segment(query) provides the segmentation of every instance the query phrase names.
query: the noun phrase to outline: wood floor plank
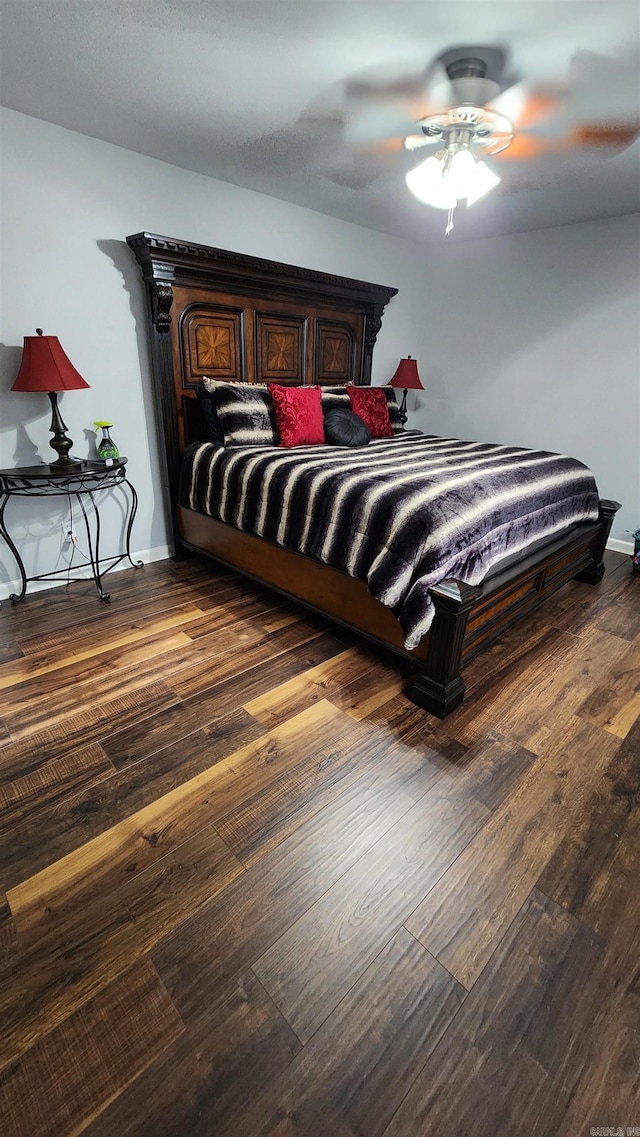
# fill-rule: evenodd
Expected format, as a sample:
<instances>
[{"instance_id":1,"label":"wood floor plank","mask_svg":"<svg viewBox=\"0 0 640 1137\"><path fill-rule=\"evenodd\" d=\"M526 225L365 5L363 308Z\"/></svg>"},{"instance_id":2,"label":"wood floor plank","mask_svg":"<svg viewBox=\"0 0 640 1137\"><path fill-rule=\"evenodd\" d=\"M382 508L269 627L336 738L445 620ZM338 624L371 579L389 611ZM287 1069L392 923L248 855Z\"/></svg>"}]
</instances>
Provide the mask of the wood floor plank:
<instances>
[{"instance_id":1,"label":"wood floor plank","mask_svg":"<svg viewBox=\"0 0 640 1137\"><path fill-rule=\"evenodd\" d=\"M141 961L38 1042L0 1076L0 1131L12 1137L58 1137L83 1131L91 1120L171 1044L184 1030L180 1017L149 961Z\"/></svg>"},{"instance_id":2,"label":"wood floor plank","mask_svg":"<svg viewBox=\"0 0 640 1137\"><path fill-rule=\"evenodd\" d=\"M181 602L186 598L191 598L201 584L209 591L215 590L217 581L225 574L220 565L215 570L203 561L193 565L175 565L166 560L161 562L145 564L142 569L128 569L108 577L112 598L111 604L102 603L96 593L95 585L92 579L34 593L27 592L25 599L18 604L4 607L1 612L3 623L20 645L27 637L42 635L44 622L49 634L66 629L72 630L83 624L95 622L107 623L113 619L118 619L125 609L140 609L152 599L156 613L161 605L172 606L172 601Z\"/></svg>"},{"instance_id":3,"label":"wood floor plank","mask_svg":"<svg viewBox=\"0 0 640 1137\"><path fill-rule=\"evenodd\" d=\"M172 706L164 707L157 713L111 734L101 742L116 768L121 769L175 743L193 731L200 730L224 716L237 710L246 691L255 689L256 682L263 687L273 681L278 673L288 674L292 671L304 675L317 659L323 660L340 652L340 644L328 637L319 635L299 646L277 654L258 667L254 675L254 668L245 669L247 656L240 652L229 669L232 674L201 693L181 700L177 695Z\"/></svg>"},{"instance_id":4,"label":"wood floor plank","mask_svg":"<svg viewBox=\"0 0 640 1137\"><path fill-rule=\"evenodd\" d=\"M174 655L177 649L188 649L193 647L192 641L182 631L171 634L161 633L140 645L135 645L124 650L115 649L111 659L100 658L81 666L73 662L65 664L59 671L37 676L17 691L9 689L0 696L0 702L7 722L15 737L20 737L32 721L40 722L42 706L57 690L60 694L57 701L58 721L73 714L78 704L73 692L78 690L89 698L99 690L103 693L107 688L107 678L120 684L122 672L129 671L144 684L145 664L149 664L151 673L158 670L158 659L164 655ZM50 709L45 721L50 722L53 717ZM116 666L108 667L110 662Z\"/></svg>"},{"instance_id":5,"label":"wood floor plank","mask_svg":"<svg viewBox=\"0 0 640 1137\"><path fill-rule=\"evenodd\" d=\"M628 1121L637 1121L640 1098L640 1021L638 960L640 956L640 936L637 931L632 938L627 932L622 954L624 964L621 972L611 967L610 944L605 954L597 1007L574 1045L570 1094L564 1092L564 1085L555 1078L556 1106L554 1113L555 1127L540 1131L539 1137L544 1137L551 1131L554 1137L560 1137L585 1127L597 1128L604 1118L614 1131L629 1133ZM582 990L579 995L580 1005L585 1000ZM636 844L635 856L637 865L638 848Z\"/></svg>"},{"instance_id":6,"label":"wood floor plank","mask_svg":"<svg viewBox=\"0 0 640 1137\"><path fill-rule=\"evenodd\" d=\"M620 738L625 737L640 714L640 636L638 636L619 659L612 664L605 681L594 688L577 710L577 715L601 727Z\"/></svg>"},{"instance_id":7,"label":"wood floor plank","mask_svg":"<svg viewBox=\"0 0 640 1137\"><path fill-rule=\"evenodd\" d=\"M286 1071L253 1103L242 1111L228 1132L228 1137L267 1137L276 1131L281 1117L286 1117L296 1137L323 1137L332 1132L343 1132L380 1137L416 1076L456 1014L466 993L402 927L383 949Z\"/></svg>"},{"instance_id":8,"label":"wood floor plank","mask_svg":"<svg viewBox=\"0 0 640 1137\"><path fill-rule=\"evenodd\" d=\"M246 710L266 726L271 727L322 699L328 699L341 709L361 719L379 705L382 697L385 701L401 690L404 683L404 672L402 668L388 665L370 650L362 647L354 647L244 705Z\"/></svg>"},{"instance_id":9,"label":"wood floor plank","mask_svg":"<svg viewBox=\"0 0 640 1137\"><path fill-rule=\"evenodd\" d=\"M193 619L196 606L172 610L169 615L154 620L149 631L140 635L133 631L122 631L113 644L86 645L86 636L77 655L60 648L26 658L18 664L5 665L0 698L0 707L28 704L31 699L43 697L69 682L86 681L115 668L124 668L143 662L151 654L160 654L177 646L190 643L189 637L179 630L181 624ZM17 684L22 685L17 693L10 689Z\"/></svg>"},{"instance_id":10,"label":"wood floor plank","mask_svg":"<svg viewBox=\"0 0 640 1137\"><path fill-rule=\"evenodd\" d=\"M245 866L249 866L273 849L326 806L330 806L337 793L343 792L360 779L364 764L373 771L378 763L383 769L385 758L380 738L376 738L330 704L323 702L315 706L331 708L326 730L315 747L305 741L304 759L291 768L285 770L267 786L259 785L215 820L216 829ZM288 721L306 721L309 710Z\"/></svg>"},{"instance_id":11,"label":"wood floor plank","mask_svg":"<svg viewBox=\"0 0 640 1137\"><path fill-rule=\"evenodd\" d=\"M447 723L448 732L466 745L470 745L490 730L496 728L500 712L509 707L521 689L523 701L535 694L540 675L558 670L562 660L570 655L575 643L570 637L547 625L541 624L529 635L517 626L471 661L465 671L466 694L463 705Z\"/></svg>"},{"instance_id":12,"label":"wood floor plank","mask_svg":"<svg viewBox=\"0 0 640 1137\"><path fill-rule=\"evenodd\" d=\"M419 1074L385 1133L385 1137L442 1137L455 1131L469 1137L484 1137L493 1132L516 1137L539 1137L554 1132L553 1113L561 1108L560 1093L564 1094L564 1107L581 1064L574 1048L580 1036L575 1033L568 1048L569 1029L554 1034L554 1023L578 1018L577 1027L586 1032L594 1009L590 999L597 998L597 984L602 942L551 901L535 892L527 901L477 984L465 1000L453 1024ZM575 996L581 985L585 988L583 1002ZM565 1134L584 1131L566 1128ZM553 1066L552 1076L546 1065Z\"/></svg>"},{"instance_id":13,"label":"wood floor plank","mask_svg":"<svg viewBox=\"0 0 640 1137\"><path fill-rule=\"evenodd\" d=\"M218 762L264 733L264 729L241 710L224 716L205 728L152 755L149 761L138 762L87 788L69 800L39 814L36 823L25 822L12 829L3 854L0 876L4 888L12 888L84 845Z\"/></svg>"},{"instance_id":14,"label":"wood floor plank","mask_svg":"<svg viewBox=\"0 0 640 1137\"><path fill-rule=\"evenodd\" d=\"M451 773L466 766L467 747L451 736L440 721L429 715L425 715L421 709L411 702L404 693L378 702L377 706L369 710L362 721L369 723L386 734L415 748L425 747L429 752L435 751L442 757L442 768Z\"/></svg>"},{"instance_id":15,"label":"wood floor plank","mask_svg":"<svg viewBox=\"0 0 640 1137\"><path fill-rule=\"evenodd\" d=\"M63 652L47 650L0 667L0 690L27 684L38 677L50 674L143 641L147 641L171 631L190 627L198 617L204 618L204 613L194 604L183 606L166 615L141 623L142 626L129 625L108 636L85 636L76 640L72 647L68 645Z\"/></svg>"},{"instance_id":16,"label":"wood floor plank","mask_svg":"<svg viewBox=\"0 0 640 1137\"><path fill-rule=\"evenodd\" d=\"M17 661L23 658L24 652L20 645L14 641L0 643L0 665Z\"/></svg>"},{"instance_id":17,"label":"wood floor plank","mask_svg":"<svg viewBox=\"0 0 640 1137\"><path fill-rule=\"evenodd\" d=\"M640 716L602 776L568 834L563 839L546 865L537 883L538 888L582 921L605 934L610 913L606 912L607 900L611 895L612 876L620 842L634 812L640 810Z\"/></svg>"},{"instance_id":18,"label":"wood floor plank","mask_svg":"<svg viewBox=\"0 0 640 1137\"><path fill-rule=\"evenodd\" d=\"M123 727L132 722L140 722L162 709L177 702L177 696L167 684L155 682L124 693L104 702L91 702L60 722L55 722L4 745L0 752L0 784L5 785L18 778L38 771L42 764L57 759L71 750L99 741L113 730L114 722Z\"/></svg>"},{"instance_id":19,"label":"wood floor plank","mask_svg":"<svg viewBox=\"0 0 640 1137\"><path fill-rule=\"evenodd\" d=\"M194 658L193 665L182 668L172 676L172 685L177 694L184 699L200 694L235 674L240 670L231 652L217 650L211 636L201 643L205 646ZM273 633L262 635L250 624L246 625L251 633L253 641L237 645L237 652L243 664L242 670L246 671L292 649L296 649L321 635L311 622L300 621L293 625L289 625Z\"/></svg>"},{"instance_id":20,"label":"wood floor plank","mask_svg":"<svg viewBox=\"0 0 640 1137\"><path fill-rule=\"evenodd\" d=\"M580 637L555 632L535 649L528 660L525 672L510 667L501 678L498 690L492 686L484 687L479 695L472 689L470 699L457 715L452 728L458 738L467 743L494 728L531 751L540 753L568 723L584 700L598 685L601 679L628 648L627 642L590 627L588 633Z\"/></svg>"},{"instance_id":21,"label":"wood floor plank","mask_svg":"<svg viewBox=\"0 0 640 1137\"><path fill-rule=\"evenodd\" d=\"M472 987L570 825L617 748L616 740L599 729L575 719L544 758L539 760L452 866L407 920L406 926L467 989Z\"/></svg>"},{"instance_id":22,"label":"wood floor plank","mask_svg":"<svg viewBox=\"0 0 640 1137\"><path fill-rule=\"evenodd\" d=\"M190 1015L189 1008L204 998L213 1007L221 987L260 956L355 863L368 857L375 843L401 823L406 814L443 777L440 771L409 748L384 742L386 762L383 770L376 764L344 791L335 795L331 805L313 815L304 825L252 866L217 899L206 904L199 913L157 947L152 956L182 1014Z\"/></svg>"},{"instance_id":23,"label":"wood floor plank","mask_svg":"<svg viewBox=\"0 0 640 1137\"><path fill-rule=\"evenodd\" d=\"M10 1064L43 1035L59 1024L151 949L199 907L244 871L212 828L201 831L133 879L105 896L97 894L69 919L25 947L0 975L0 1019L4 1026L0 1042L0 1069Z\"/></svg>"},{"instance_id":24,"label":"wood floor plank","mask_svg":"<svg viewBox=\"0 0 640 1137\"><path fill-rule=\"evenodd\" d=\"M200 700L204 707L211 698L221 714L226 713L261 695L270 688L302 674L319 663L341 652L344 646L332 636L322 632L308 639L303 635L301 644L268 654L264 660L247 667L256 657L246 652L238 655L236 665L229 669L232 673L211 685L211 676L204 680L208 685L203 690L181 696L185 703L191 699ZM271 646L267 646L267 652L271 652ZM288 626L285 631L292 630Z\"/></svg>"},{"instance_id":25,"label":"wood floor plank","mask_svg":"<svg viewBox=\"0 0 640 1137\"><path fill-rule=\"evenodd\" d=\"M59 925L86 903L86 898L99 892L104 896L144 871L201 830L209 826L239 803L251 799L299 763L303 746L308 761L316 751L323 757L332 744L327 738L328 733L336 730L337 711L329 704L323 702L214 764L111 827L59 860L7 891L7 897L19 932L47 931L50 927ZM305 745L307 736L315 740Z\"/></svg>"},{"instance_id":26,"label":"wood floor plank","mask_svg":"<svg viewBox=\"0 0 640 1137\"><path fill-rule=\"evenodd\" d=\"M264 620L278 610L276 597L272 594L265 597L249 594L242 594L221 600L218 596L209 608L205 606L202 616L191 623L186 630L192 639L197 639L240 621L255 623L260 631L265 631Z\"/></svg>"},{"instance_id":27,"label":"wood floor plank","mask_svg":"<svg viewBox=\"0 0 640 1137\"><path fill-rule=\"evenodd\" d=\"M5 895L0 895L0 966L13 955L14 955L17 949L17 930Z\"/></svg>"},{"instance_id":28,"label":"wood floor plank","mask_svg":"<svg viewBox=\"0 0 640 1137\"><path fill-rule=\"evenodd\" d=\"M109 701L123 690L128 695L153 683L165 681L173 685L173 678L183 669L193 668L194 660L205 659L204 667L219 655L236 654L236 660L241 659L249 642L261 639L261 633L242 621L194 642L183 633L158 637L157 643L145 642L143 646L115 653L112 667L92 666L90 679L83 672L79 675L74 667L68 668L60 687L60 674L33 681L25 695L10 702L6 709L5 717L14 738L19 739L41 729L74 718L79 704Z\"/></svg>"},{"instance_id":29,"label":"wood floor plank","mask_svg":"<svg viewBox=\"0 0 640 1137\"><path fill-rule=\"evenodd\" d=\"M68 622L60 625L54 621L44 620L40 611L37 619L30 621L28 611L23 622L21 618L16 630L16 640L26 657L59 647L64 647L92 636L105 637L132 623L157 619L160 613L167 614L190 602L204 612L229 599L245 594L227 577L200 584L190 582L187 576L174 581L167 580L166 576L141 594L131 589L132 581L127 580L126 595L113 604L92 605L74 618L74 602L65 601Z\"/></svg>"},{"instance_id":30,"label":"wood floor plank","mask_svg":"<svg viewBox=\"0 0 640 1137\"><path fill-rule=\"evenodd\" d=\"M401 829L380 839L363 862L351 867L254 965L255 972L300 1039L305 1043L325 1020L359 975L364 971L425 895L485 823L490 811L460 793L443 778L405 816Z\"/></svg>"},{"instance_id":31,"label":"wood floor plank","mask_svg":"<svg viewBox=\"0 0 640 1137\"><path fill-rule=\"evenodd\" d=\"M631 641L640 637L640 588L636 590L639 594L635 605L615 601L604 610L597 620L597 627L601 630L618 637Z\"/></svg>"},{"instance_id":32,"label":"wood floor plank","mask_svg":"<svg viewBox=\"0 0 640 1137\"><path fill-rule=\"evenodd\" d=\"M252 973L248 971L236 979L218 1002L213 1016L207 1006L201 1007L192 1021L187 1022L184 1033L132 1084L86 1129L86 1137L193 1137L206 1137L226 1133L233 1116L242 1109L291 1062L302 1046Z\"/></svg>"},{"instance_id":33,"label":"wood floor plank","mask_svg":"<svg viewBox=\"0 0 640 1137\"><path fill-rule=\"evenodd\" d=\"M73 796L84 787L91 786L107 777L114 772L114 768L101 747L95 742L39 765L37 769L0 786L0 834L15 827L19 822L28 821L34 825L40 816L53 805Z\"/></svg>"}]
</instances>

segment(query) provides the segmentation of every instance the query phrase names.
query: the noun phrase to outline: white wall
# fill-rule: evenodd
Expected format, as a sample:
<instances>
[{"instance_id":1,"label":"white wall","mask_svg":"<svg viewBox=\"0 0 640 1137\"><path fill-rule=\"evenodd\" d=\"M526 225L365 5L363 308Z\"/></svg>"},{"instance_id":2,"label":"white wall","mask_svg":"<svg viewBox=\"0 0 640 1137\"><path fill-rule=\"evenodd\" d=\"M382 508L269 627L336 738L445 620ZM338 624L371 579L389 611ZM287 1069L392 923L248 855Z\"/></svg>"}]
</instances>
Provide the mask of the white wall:
<instances>
[{"instance_id":1,"label":"white wall","mask_svg":"<svg viewBox=\"0 0 640 1137\"><path fill-rule=\"evenodd\" d=\"M141 498L133 536L133 547L147 556L167 555L165 508L159 493L160 479L151 389L142 280L138 265L124 241L126 235L145 230L397 287L401 294L388 306L374 356L374 382L387 382L402 355L420 355L423 312L422 294L423 254L409 244L278 200L195 174L5 109L0 118L2 153L2 282L0 344L0 468L52 460L49 442L50 406L46 396L10 392L20 361L23 336L38 327L55 336L92 389L68 393L60 398L60 408L78 456L88 456L94 419L112 419L114 439L130 460L129 472ZM11 501L5 516L31 575L55 567L67 557L60 511L50 502ZM7 595L17 574L11 555L0 541L0 595ZM105 517L113 542L121 526L120 514L114 510Z\"/></svg>"},{"instance_id":2,"label":"white wall","mask_svg":"<svg viewBox=\"0 0 640 1137\"><path fill-rule=\"evenodd\" d=\"M421 380L427 389L413 422L429 432L508 443L568 453L587 463L594 471L601 495L624 503L614 522L612 536L629 542L627 531L640 527L640 215L635 215L459 244L452 241L440 250L430 245L424 312L427 340L420 359Z\"/></svg>"}]
</instances>

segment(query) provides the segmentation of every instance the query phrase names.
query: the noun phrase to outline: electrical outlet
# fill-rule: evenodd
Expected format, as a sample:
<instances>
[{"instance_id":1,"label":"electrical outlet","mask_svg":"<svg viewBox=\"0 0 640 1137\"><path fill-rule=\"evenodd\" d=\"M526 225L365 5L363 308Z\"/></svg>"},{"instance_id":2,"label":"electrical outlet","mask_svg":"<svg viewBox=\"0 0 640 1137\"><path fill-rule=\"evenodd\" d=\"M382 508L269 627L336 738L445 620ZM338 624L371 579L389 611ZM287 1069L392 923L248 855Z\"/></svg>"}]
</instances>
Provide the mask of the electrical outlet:
<instances>
[{"instance_id":1,"label":"electrical outlet","mask_svg":"<svg viewBox=\"0 0 640 1137\"><path fill-rule=\"evenodd\" d=\"M77 544L77 536L73 530L70 529L65 532L65 541L72 544Z\"/></svg>"}]
</instances>

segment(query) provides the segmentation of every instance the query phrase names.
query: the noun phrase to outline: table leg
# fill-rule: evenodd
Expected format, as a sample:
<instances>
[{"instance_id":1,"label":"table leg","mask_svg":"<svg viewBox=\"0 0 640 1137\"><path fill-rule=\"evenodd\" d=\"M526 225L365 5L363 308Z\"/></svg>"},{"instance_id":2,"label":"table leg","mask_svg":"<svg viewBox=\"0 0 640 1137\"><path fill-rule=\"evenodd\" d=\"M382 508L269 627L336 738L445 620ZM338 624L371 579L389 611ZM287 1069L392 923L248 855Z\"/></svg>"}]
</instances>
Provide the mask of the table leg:
<instances>
[{"instance_id":1,"label":"table leg","mask_svg":"<svg viewBox=\"0 0 640 1137\"><path fill-rule=\"evenodd\" d=\"M87 490L93 508L96 524L95 553L91 532L91 528L88 515L82 500L82 495L78 493L74 494L82 512L84 519L87 538L90 564L94 580L99 597L105 602L110 602L110 594L103 590L100 569L99 553L100 533L100 517L93 493Z\"/></svg>"},{"instance_id":2,"label":"table leg","mask_svg":"<svg viewBox=\"0 0 640 1137\"><path fill-rule=\"evenodd\" d=\"M131 495L131 504L127 523L125 539L125 547L126 555L132 567L137 568L143 567L143 561L134 562L131 555L130 542L133 525L138 507L138 496L134 487L128 479L124 478L122 483L128 487Z\"/></svg>"},{"instance_id":3,"label":"table leg","mask_svg":"<svg viewBox=\"0 0 640 1137\"><path fill-rule=\"evenodd\" d=\"M10 594L10 599L12 603L17 603L22 600L26 592L27 580L25 568L18 550L11 538L6 527L4 519L5 509L10 496L5 492L0 503L0 534L10 549L18 566L21 580L21 589L19 593Z\"/></svg>"}]
</instances>

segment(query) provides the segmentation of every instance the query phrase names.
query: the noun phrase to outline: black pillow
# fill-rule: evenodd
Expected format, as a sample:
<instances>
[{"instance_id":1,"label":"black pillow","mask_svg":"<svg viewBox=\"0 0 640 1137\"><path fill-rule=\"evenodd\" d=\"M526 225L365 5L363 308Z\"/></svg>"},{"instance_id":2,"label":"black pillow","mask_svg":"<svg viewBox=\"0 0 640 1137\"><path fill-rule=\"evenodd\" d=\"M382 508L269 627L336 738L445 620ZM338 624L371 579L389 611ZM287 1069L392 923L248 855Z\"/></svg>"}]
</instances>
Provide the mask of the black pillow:
<instances>
[{"instance_id":1,"label":"black pillow","mask_svg":"<svg viewBox=\"0 0 640 1137\"><path fill-rule=\"evenodd\" d=\"M324 417L324 429L326 442L332 445L351 447L367 446L371 438L370 430L362 418L350 409L340 407L328 411Z\"/></svg>"},{"instance_id":2,"label":"black pillow","mask_svg":"<svg viewBox=\"0 0 640 1137\"><path fill-rule=\"evenodd\" d=\"M196 395L205 427L206 431L207 440L213 443L224 445L224 436L221 423L218 417L214 395L207 391L202 384L198 384L196 388Z\"/></svg>"}]
</instances>

